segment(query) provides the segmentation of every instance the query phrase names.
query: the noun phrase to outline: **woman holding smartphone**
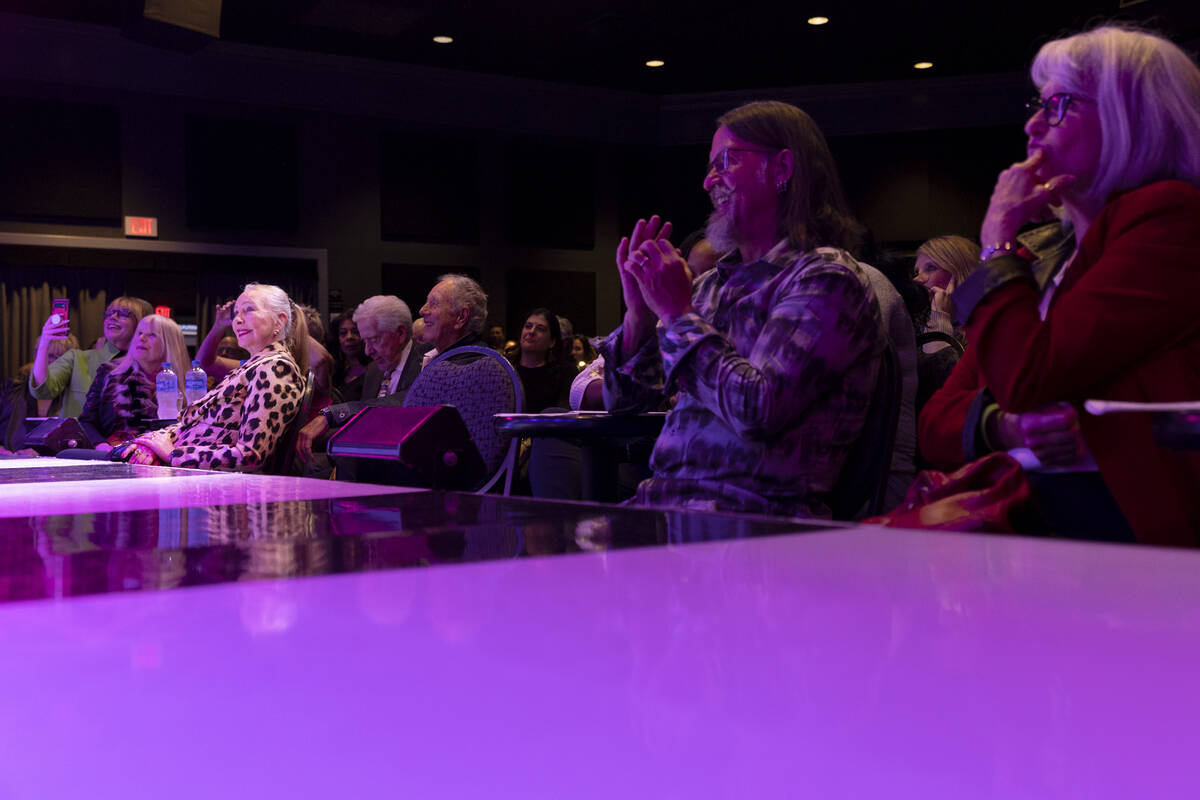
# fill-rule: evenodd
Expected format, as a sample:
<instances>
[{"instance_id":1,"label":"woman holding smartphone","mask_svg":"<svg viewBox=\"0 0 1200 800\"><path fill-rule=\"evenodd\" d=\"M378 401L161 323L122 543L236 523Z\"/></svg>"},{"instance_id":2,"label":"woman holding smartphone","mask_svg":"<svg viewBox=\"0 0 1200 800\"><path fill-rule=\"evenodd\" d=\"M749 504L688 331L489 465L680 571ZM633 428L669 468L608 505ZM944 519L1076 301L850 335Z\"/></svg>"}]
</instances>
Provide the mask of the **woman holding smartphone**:
<instances>
[{"instance_id":1,"label":"woman holding smartphone","mask_svg":"<svg viewBox=\"0 0 1200 800\"><path fill-rule=\"evenodd\" d=\"M30 394L40 400L54 398L63 395L60 417L78 417L82 411L85 399L100 365L124 354L129 347L138 324L143 317L153 313L153 309L147 301L135 297L121 296L109 303L104 314L104 330L105 343L100 348L85 350L70 350L51 363L49 355L50 344L53 340L66 338L69 334L69 320L60 312L51 315L44 324L36 352L30 377Z\"/></svg>"}]
</instances>

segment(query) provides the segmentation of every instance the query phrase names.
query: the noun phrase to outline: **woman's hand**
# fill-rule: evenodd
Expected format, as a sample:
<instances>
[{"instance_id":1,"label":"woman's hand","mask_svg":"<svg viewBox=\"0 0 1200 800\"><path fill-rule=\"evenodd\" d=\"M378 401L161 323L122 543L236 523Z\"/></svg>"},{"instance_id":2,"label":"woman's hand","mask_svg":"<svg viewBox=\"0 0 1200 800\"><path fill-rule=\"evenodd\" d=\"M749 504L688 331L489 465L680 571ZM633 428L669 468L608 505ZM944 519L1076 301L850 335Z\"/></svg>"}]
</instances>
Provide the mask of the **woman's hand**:
<instances>
[{"instance_id":1,"label":"woman's hand","mask_svg":"<svg viewBox=\"0 0 1200 800\"><path fill-rule=\"evenodd\" d=\"M51 340L68 338L70 331L69 319L64 319L57 322L53 322L53 314L46 319L43 326L41 336L44 341L48 344Z\"/></svg>"},{"instance_id":2,"label":"woman's hand","mask_svg":"<svg viewBox=\"0 0 1200 800\"><path fill-rule=\"evenodd\" d=\"M174 445L172 436L162 430L157 430L140 436L133 441L136 447L147 452L164 464L170 464L170 455ZM151 463L137 461L136 463Z\"/></svg>"},{"instance_id":3,"label":"woman's hand","mask_svg":"<svg viewBox=\"0 0 1200 800\"><path fill-rule=\"evenodd\" d=\"M981 229L980 240L985 248L1015 241L1016 234L1026 223L1046 218L1052 205L1061 203L1060 193L1076 181L1073 175L1059 175L1039 183L1038 168L1042 160L1042 151L1035 151L1033 155L1001 172L997 179Z\"/></svg>"},{"instance_id":4,"label":"woman's hand","mask_svg":"<svg viewBox=\"0 0 1200 800\"><path fill-rule=\"evenodd\" d=\"M155 453L147 446L141 443L137 443L130 448L125 454L125 460L129 463L144 465L152 465L156 463L157 459Z\"/></svg>"},{"instance_id":5,"label":"woman's hand","mask_svg":"<svg viewBox=\"0 0 1200 800\"><path fill-rule=\"evenodd\" d=\"M952 276L945 288L941 288L935 287L931 289L931 307L933 311L945 313L952 317L954 309L951 295L956 287L956 280Z\"/></svg>"},{"instance_id":6,"label":"woman's hand","mask_svg":"<svg viewBox=\"0 0 1200 800\"><path fill-rule=\"evenodd\" d=\"M1077 463L1086 450L1079 426L1078 415L1074 407L1067 403L1054 403L1026 413L1000 412L994 419L994 427L989 433L989 439L1005 448L1028 447L1046 467L1068 466Z\"/></svg>"},{"instance_id":7,"label":"woman's hand","mask_svg":"<svg viewBox=\"0 0 1200 800\"><path fill-rule=\"evenodd\" d=\"M225 303L216 305L214 313L213 327L223 332L225 328L230 327L232 320L232 311L234 303L232 300Z\"/></svg>"}]
</instances>

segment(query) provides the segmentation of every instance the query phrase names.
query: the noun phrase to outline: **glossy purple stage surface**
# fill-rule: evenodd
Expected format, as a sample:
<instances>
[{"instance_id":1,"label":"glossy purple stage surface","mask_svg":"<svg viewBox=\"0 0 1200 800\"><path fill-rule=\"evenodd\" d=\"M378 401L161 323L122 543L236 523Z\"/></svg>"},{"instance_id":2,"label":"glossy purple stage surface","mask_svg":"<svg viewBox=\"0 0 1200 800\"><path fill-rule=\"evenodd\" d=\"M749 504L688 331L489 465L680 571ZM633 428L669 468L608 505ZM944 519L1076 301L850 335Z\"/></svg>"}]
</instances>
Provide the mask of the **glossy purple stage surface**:
<instances>
[{"instance_id":1,"label":"glossy purple stage surface","mask_svg":"<svg viewBox=\"0 0 1200 800\"><path fill-rule=\"evenodd\" d=\"M794 521L327 484L324 497L306 481L277 483L278 497L246 475L246 498L146 508L133 483L172 481L200 494L228 477L170 470L124 477L90 477L137 498L134 508L70 514L48 506L0 520L0 705L0 797L735 797L1108 798L1197 796L1200 704L1200 554L1173 550L808 524ZM0 462L2 501L73 483L78 473L37 474L41 464ZM4 471L32 468L28 483L4 481Z\"/></svg>"}]
</instances>

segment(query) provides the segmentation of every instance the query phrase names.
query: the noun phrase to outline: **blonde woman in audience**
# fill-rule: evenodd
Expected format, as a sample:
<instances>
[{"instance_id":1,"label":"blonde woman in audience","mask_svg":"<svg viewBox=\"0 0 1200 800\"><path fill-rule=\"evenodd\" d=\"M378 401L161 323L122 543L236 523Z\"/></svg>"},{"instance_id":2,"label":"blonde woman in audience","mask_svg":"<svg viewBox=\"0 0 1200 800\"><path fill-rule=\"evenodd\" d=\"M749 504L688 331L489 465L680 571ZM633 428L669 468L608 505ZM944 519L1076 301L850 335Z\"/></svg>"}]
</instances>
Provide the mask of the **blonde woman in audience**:
<instances>
[{"instance_id":1,"label":"blonde woman in audience","mask_svg":"<svg viewBox=\"0 0 1200 800\"><path fill-rule=\"evenodd\" d=\"M178 467L250 471L260 469L283 439L284 433L298 412L305 384L309 343L304 316L281 288L272 285L248 284L233 306L232 325L239 344L250 353L250 358L227 374L213 390L183 412L178 423L141 436L114 449L113 458L140 464L160 463Z\"/></svg>"},{"instance_id":2,"label":"blonde woman in audience","mask_svg":"<svg viewBox=\"0 0 1200 800\"><path fill-rule=\"evenodd\" d=\"M54 340L65 338L69 333L69 320L62 319L56 320L53 314L44 323L29 382L30 393L39 400L49 400L63 395L60 416L77 416L81 413L84 401L100 364L115 359L127 350L136 327L141 318L152 313L153 309L147 301L135 297L121 296L110 302L104 313L104 345L98 349L70 350L52 363L49 358L49 347Z\"/></svg>"},{"instance_id":3,"label":"blonde woman in audience","mask_svg":"<svg viewBox=\"0 0 1200 800\"><path fill-rule=\"evenodd\" d=\"M106 440L96 445L97 450L104 451L145 431L147 423L157 418L158 414L155 379L164 361L169 362L177 376L180 397L184 396L184 380L189 362L188 353L181 330L173 320L156 314L151 314L142 318L135 331L129 350L122 359L101 364L86 399L79 420L90 425Z\"/></svg>"},{"instance_id":4,"label":"blonde woman in audience","mask_svg":"<svg viewBox=\"0 0 1200 800\"><path fill-rule=\"evenodd\" d=\"M963 331L955 328L951 319L952 311L951 296L955 287L968 277L977 267L981 250L979 245L964 237L955 235L948 235L933 238L925 242L918 248L914 280L925 288L930 296L931 313L925 330L942 332L953 335L965 343Z\"/></svg>"}]
</instances>

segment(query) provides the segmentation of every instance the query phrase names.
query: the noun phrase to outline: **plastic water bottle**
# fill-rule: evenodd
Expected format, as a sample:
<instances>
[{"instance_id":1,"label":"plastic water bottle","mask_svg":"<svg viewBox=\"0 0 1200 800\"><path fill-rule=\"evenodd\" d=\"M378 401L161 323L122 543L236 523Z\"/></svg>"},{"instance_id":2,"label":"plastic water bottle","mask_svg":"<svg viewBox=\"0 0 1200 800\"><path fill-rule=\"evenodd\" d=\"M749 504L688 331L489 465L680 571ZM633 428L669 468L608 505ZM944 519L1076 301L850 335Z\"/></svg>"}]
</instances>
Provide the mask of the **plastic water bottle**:
<instances>
[{"instance_id":1,"label":"plastic water bottle","mask_svg":"<svg viewBox=\"0 0 1200 800\"><path fill-rule=\"evenodd\" d=\"M185 394L187 405L193 405L208 392L208 376L202 368L198 360L193 360L192 365L185 377Z\"/></svg>"},{"instance_id":2,"label":"plastic water bottle","mask_svg":"<svg viewBox=\"0 0 1200 800\"><path fill-rule=\"evenodd\" d=\"M168 419L173 420L178 418L179 396L178 379L169 362L164 361L155 379L158 410L157 415L159 419Z\"/></svg>"}]
</instances>

